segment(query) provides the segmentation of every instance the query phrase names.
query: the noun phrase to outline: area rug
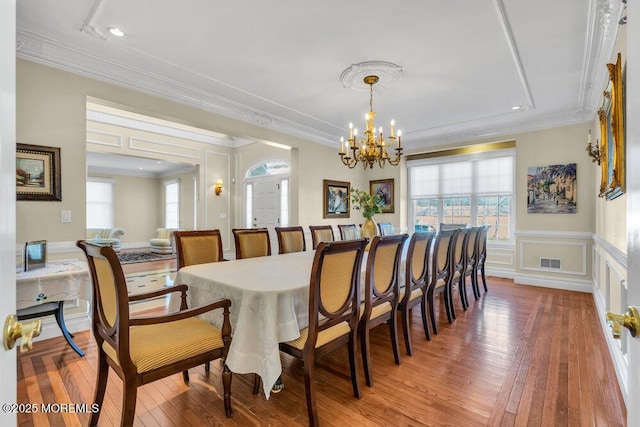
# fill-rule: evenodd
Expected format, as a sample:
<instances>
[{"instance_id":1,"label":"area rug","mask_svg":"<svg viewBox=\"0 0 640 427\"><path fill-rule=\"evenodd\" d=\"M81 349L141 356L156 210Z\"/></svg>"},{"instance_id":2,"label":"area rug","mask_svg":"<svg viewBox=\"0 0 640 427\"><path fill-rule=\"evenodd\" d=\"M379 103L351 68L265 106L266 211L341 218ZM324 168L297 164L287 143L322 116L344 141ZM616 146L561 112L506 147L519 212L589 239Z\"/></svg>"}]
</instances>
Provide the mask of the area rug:
<instances>
[{"instance_id":1,"label":"area rug","mask_svg":"<svg viewBox=\"0 0 640 427\"><path fill-rule=\"evenodd\" d=\"M150 252L122 252L117 255L121 264L127 264L145 262L167 260L175 259L177 255L173 254L158 254Z\"/></svg>"}]
</instances>

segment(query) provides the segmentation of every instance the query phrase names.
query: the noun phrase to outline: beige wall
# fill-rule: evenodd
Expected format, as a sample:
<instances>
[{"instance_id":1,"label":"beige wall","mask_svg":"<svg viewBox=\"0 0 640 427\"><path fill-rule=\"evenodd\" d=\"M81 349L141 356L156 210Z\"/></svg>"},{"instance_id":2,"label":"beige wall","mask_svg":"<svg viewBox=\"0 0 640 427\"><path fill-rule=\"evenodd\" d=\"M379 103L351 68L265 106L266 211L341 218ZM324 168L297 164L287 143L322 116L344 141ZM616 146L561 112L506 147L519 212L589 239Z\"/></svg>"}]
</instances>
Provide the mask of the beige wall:
<instances>
[{"instance_id":1,"label":"beige wall","mask_svg":"<svg viewBox=\"0 0 640 427\"><path fill-rule=\"evenodd\" d=\"M504 136L501 141L516 140L515 219L515 241L508 245L494 244L489 246L487 266L493 274L514 278L517 283L583 290L589 291L591 239L595 224L595 195L592 188L596 168L584 152L590 123L586 123ZM577 212L573 214L527 214L527 169L532 166L577 163ZM561 258L563 268L559 271L551 271L539 268L539 257ZM432 151L465 146L478 143L496 142L489 139L482 139L469 142L433 147ZM411 154L419 152L414 150Z\"/></svg>"},{"instance_id":2,"label":"beige wall","mask_svg":"<svg viewBox=\"0 0 640 427\"><path fill-rule=\"evenodd\" d=\"M173 102L24 60L17 60L17 140L21 143L61 147L62 202L17 202L17 243L44 238L52 242L65 243L72 247L71 243L85 236L86 221L85 207L86 157L85 153L86 137L86 103L88 97L109 101L115 105L126 106L130 111L173 120L199 128L236 136L278 142L294 146L314 145L293 137ZM233 214L231 203L234 197L233 187L227 183L221 199L211 195L215 179L222 177L229 184L231 179L230 149L216 146L199 147L196 162L199 166L199 197L206 202L200 204L199 227L230 229ZM124 154L133 154L131 138L122 138L111 146L105 144L101 150ZM72 210L72 222L62 224L60 220L60 210ZM170 152L158 157L176 161L176 152ZM190 156L189 152L178 151L178 155ZM225 200L227 206L221 207L219 200ZM143 148L148 155L150 145ZM219 218L226 213L227 218Z\"/></svg>"},{"instance_id":3,"label":"beige wall","mask_svg":"<svg viewBox=\"0 0 640 427\"><path fill-rule=\"evenodd\" d=\"M155 234L155 229L161 218L160 204L161 182L156 178L135 177L119 175L91 174L92 177L108 178L114 180L114 227L126 230L121 240L124 246L128 243L148 242Z\"/></svg>"}]
</instances>

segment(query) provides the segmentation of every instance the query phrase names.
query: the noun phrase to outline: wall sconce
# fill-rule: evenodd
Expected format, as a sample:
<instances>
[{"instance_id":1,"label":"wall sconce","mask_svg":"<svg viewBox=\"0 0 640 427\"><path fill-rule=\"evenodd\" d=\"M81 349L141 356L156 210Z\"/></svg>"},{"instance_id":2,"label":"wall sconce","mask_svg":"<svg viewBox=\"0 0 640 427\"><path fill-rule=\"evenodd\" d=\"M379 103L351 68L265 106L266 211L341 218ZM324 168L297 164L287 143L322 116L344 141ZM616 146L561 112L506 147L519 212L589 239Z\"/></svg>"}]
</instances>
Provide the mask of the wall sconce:
<instances>
[{"instance_id":1,"label":"wall sconce","mask_svg":"<svg viewBox=\"0 0 640 427\"><path fill-rule=\"evenodd\" d=\"M601 154L599 148L599 143L597 140L595 150L592 145L591 134L591 130L589 130L588 137L588 146L587 144L586 150L589 156L592 157L592 162L597 162L598 165L600 165L601 159Z\"/></svg>"},{"instance_id":2,"label":"wall sconce","mask_svg":"<svg viewBox=\"0 0 640 427\"><path fill-rule=\"evenodd\" d=\"M216 196L218 196L221 194L222 190L223 183L222 179L218 179L216 182L214 189L215 191Z\"/></svg>"}]
</instances>

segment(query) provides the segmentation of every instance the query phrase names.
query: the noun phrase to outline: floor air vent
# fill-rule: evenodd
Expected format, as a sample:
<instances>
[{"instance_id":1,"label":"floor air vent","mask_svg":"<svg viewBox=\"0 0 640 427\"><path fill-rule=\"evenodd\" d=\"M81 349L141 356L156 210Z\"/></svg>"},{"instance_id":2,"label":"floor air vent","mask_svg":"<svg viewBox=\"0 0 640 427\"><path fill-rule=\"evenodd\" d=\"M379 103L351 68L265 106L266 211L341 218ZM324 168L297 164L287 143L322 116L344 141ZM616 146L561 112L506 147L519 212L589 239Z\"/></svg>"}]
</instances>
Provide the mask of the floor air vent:
<instances>
[{"instance_id":1,"label":"floor air vent","mask_svg":"<svg viewBox=\"0 0 640 427\"><path fill-rule=\"evenodd\" d=\"M542 268L557 269L561 269L561 260L559 259L545 258L540 258L540 267Z\"/></svg>"}]
</instances>

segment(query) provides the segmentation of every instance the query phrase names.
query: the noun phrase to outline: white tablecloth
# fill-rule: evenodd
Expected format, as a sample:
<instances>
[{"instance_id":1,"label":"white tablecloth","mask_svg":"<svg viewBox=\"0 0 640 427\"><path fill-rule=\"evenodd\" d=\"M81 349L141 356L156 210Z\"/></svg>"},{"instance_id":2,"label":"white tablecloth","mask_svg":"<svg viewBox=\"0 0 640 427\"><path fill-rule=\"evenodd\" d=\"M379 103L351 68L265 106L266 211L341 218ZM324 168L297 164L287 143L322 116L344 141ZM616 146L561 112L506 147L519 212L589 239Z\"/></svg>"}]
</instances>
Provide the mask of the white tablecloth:
<instances>
[{"instance_id":1,"label":"white tablecloth","mask_svg":"<svg viewBox=\"0 0 640 427\"><path fill-rule=\"evenodd\" d=\"M278 343L299 338L299 330L308 326L309 283L314 251L213 263L184 267L178 271L175 283L189 285L188 302L190 308L222 298L231 299L231 321L233 337L226 363L232 371L238 373L257 373L262 379L265 396L268 398L273 385L282 372ZM201 317L217 326L222 327L222 310L216 310L214 314L208 313ZM179 293L171 295L170 308L177 311L180 303Z\"/></svg>"},{"instance_id":2,"label":"white tablecloth","mask_svg":"<svg viewBox=\"0 0 640 427\"><path fill-rule=\"evenodd\" d=\"M309 282L315 251L295 253L213 263L184 267L178 271L175 284L188 284L188 306L193 307L212 302L220 298L228 298L231 302L231 323L233 336L226 363L232 371L238 373L257 373L262 379L265 396L269 397L272 386L281 374L282 370L278 343L298 339L300 330L308 326ZM223 317L221 309L200 316L218 327L222 326ZM179 293L172 293L170 303L170 310L177 311L180 305ZM407 245L404 246L400 275L400 286L404 284L404 261ZM364 293L364 269L366 265L368 251L363 258L362 289Z\"/></svg>"},{"instance_id":3,"label":"white tablecloth","mask_svg":"<svg viewBox=\"0 0 640 427\"><path fill-rule=\"evenodd\" d=\"M82 299L89 301L91 296L91 282L86 261L70 261L50 262L46 267L26 272L21 272L16 275L16 306L17 310L52 302Z\"/></svg>"}]
</instances>

